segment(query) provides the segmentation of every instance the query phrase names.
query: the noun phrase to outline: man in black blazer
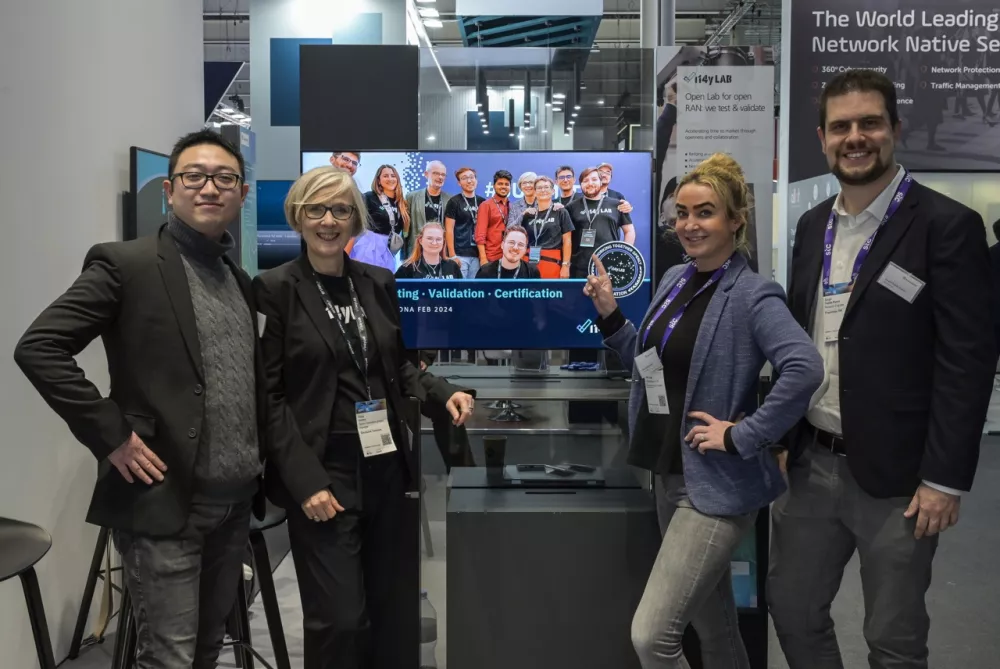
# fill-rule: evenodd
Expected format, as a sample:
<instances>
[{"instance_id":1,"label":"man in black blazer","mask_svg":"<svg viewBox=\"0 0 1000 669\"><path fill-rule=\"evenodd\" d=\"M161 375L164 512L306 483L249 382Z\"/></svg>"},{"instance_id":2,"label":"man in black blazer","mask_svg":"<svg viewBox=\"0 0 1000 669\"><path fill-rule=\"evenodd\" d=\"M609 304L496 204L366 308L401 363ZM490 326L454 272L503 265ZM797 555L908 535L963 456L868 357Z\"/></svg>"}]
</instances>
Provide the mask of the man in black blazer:
<instances>
[{"instance_id":1,"label":"man in black blazer","mask_svg":"<svg viewBox=\"0 0 1000 669\"><path fill-rule=\"evenodd\" d=\"M777 634L791 669L843 669L830 612L845 566L857 549L859 553L866 610L864 625L871 668L926 669L929 620L924 601L939 533L958 522L961 495L973 484L997 356L991 322L991 278L984 222L974 211L919 184L895 161L894 148L901 129L892 81L871 71L849 71L831 80L821 96L819 138L831 169L843 191L802 215L795 236L788 304L794 316L812 336L825 361L827 379L806 418L789 438L789 493L772 507L773 535L768 596Z\"/></svg>"},{"instance_id":2,"label":"man in black blazer","mask_svg":"<svg viewBox=\"0 0 1000 669\"><path fill-rule=\"evenodd\" d=\"M235 243L225 228L238 217L247 190L243 159L237 148L215 133L203 130L181 138L171 153L165 190L173 212L157 235L130 241L98 244L89 250L81 274L68 290L40 314L15 347L15 360L42 397L98 460L98 478L86 520L111 529L122 560L137 622L138 654L136 668L214 667L221 647L225 619L235 599L248 534L252 500L259 499L263 454L257 438L264 434L266 398L258 340L258 320L249 277L225 256ZM73 358L98 336L104 341L111 383L107 398L85 376Z\"/></svg>"}]
</instances>

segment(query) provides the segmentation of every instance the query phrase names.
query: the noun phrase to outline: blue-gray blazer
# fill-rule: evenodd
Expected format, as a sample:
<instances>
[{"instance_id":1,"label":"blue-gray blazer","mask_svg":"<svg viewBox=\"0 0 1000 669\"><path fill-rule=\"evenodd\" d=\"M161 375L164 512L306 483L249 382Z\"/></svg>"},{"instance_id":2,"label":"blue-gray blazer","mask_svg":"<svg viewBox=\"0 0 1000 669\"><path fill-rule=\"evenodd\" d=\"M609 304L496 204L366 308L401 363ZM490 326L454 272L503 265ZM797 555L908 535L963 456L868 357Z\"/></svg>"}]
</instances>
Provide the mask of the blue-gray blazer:
<instances>
[{"instance_id":1,"label":"blue-gray blazer","mask_svg":"<svg viewBox=\"0 0 1000 669\"><path fill-rule=\"evenodd\" d=\"M820 385L824 374L823 361L810 338L790 315L781 286L754 273L741 255L737 255L712 296L702 321L692 355L682 420L681 439L699 422L687 417L691 411L702 411L720 420L735 421L740 414L746 414L730 432L739 455L713 449L704 455L687 447L681 448L686 490L693 506L704 514L733 515L748 513L769 504L784 492L786 485L769 447L786 434L806 412L812 395ZM639 330L631 321L605 340L605 345L616 351L633 371L629 405L629 433L634 435L639 409L646 401L645 386L633 360L642 351L639 335L688 265L680 265L667 270ZM760 372L765 361L770 361L778 377L762 406L756 408Z\"/></svg>"}]
</instances>

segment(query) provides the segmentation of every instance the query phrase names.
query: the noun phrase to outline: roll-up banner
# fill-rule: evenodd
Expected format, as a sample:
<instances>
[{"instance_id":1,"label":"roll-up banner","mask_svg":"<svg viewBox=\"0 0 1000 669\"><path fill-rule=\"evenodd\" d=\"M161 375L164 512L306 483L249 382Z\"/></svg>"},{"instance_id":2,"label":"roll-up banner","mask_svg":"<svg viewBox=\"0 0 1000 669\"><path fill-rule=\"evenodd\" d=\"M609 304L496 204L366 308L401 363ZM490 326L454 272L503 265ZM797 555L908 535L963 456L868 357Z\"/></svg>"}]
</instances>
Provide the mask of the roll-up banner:
<instances>
[{"instance_id":1,"label":"roll-up banner","mask_svg":"<svg viewBox=\"0 0 1000 669\"><path fill-rule=\"evenodd\" d=\"M752 267L767 276L772 276L773 184L774 146L774 90L773 51L768 47L661 47L656 50L656 98L657 102L655 188L658 235L656 276L661 275L666 268L683 260L683 252L672 233L675 221L674 194L679 179L714 153L727 153L741 165L754 198L749 217Z\"/></svg>"}]
</instances>

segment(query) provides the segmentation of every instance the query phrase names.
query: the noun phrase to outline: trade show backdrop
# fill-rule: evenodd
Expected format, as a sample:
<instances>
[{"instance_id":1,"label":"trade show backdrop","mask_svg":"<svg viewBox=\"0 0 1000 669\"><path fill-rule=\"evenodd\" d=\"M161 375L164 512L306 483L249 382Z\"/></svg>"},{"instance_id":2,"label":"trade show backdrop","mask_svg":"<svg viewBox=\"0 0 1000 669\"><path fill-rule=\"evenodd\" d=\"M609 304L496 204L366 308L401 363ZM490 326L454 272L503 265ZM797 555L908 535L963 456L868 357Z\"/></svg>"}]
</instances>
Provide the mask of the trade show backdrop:
<instances>
[{"instance_id":1,"label":"trade show backdrop","mask_svg":"<svg viewBox=\"0 0 1000 669\"><path fill-rule=\"evenodd\" d=\"M755 198L750 215L751 267L768 276L772 276L772 260L774 133L774 87L773 54L769 47L661 47L656 50L656 96L657 100L655 186L657 197L657 275L683 260L683 251L670 234L676 219L673 196L678 180L715 152L730 154L741 166Z\"/></svg>"},{"instance_id":2,"label":"trade show backdrop","mask_svg":"<svg viewBox=\"0 0 1000 669\"><path fill-rule=\"evenodd\" d=\"M912 171L994 171L1000 166L1000 36L1000 17L995 0L795 0L791 5L789 48L784 57L790 67L789 82L796 92L787 99L790 136L805 142L816 141L816 150L802 149L788 153L788 181L792 183L827 174L828 168L815 138L818 124L818 99L827 81L848 68L868 68L883 73L895 82L904 137L897 148L898 161Z\"/></svg>"}]
</instances>

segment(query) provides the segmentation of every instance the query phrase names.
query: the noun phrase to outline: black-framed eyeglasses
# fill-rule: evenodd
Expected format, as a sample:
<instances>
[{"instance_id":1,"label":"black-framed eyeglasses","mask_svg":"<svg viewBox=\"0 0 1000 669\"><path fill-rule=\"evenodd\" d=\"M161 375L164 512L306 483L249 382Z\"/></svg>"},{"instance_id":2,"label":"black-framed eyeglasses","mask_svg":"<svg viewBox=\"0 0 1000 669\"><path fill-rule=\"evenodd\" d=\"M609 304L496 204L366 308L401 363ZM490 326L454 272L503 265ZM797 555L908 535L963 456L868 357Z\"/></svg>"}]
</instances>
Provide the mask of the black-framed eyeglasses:
<instances>
[{"instance_id":1,"label":"black-framed eyeglasses","mask_svg":"<svg viewBox=\"0 0 1000 669\"><path fill-rule=\"evenodd\" d=\"M354 167L360 167L360 161L349 158L342 154L337 154L336 157L340 160Z\"/></svg>"},{"instance_id":2,"label":"black-framed eyeglasses","mask_svg":"<svg viewBox=\"0 0 1000 669\"><path fill-rule=\"evenodd\" d=\"M174 174L173 178L180 178L182 184L185 188L199 190L203 188L210 179L217 190L223 191L232 190L239 186L242 180L240 175L232 173L217 173L211 175L199 172L183 172Z\"/></svg>"},{"instance_id":3,"label":"black-framed eyeglasses","mask_svg":"<svg viewBox=\"0 0 1000 669\"><path fill-rule=\"evenodd\" d=\"M321 220L329 210L334 219L342 221L350 220L353 216L356 210L354 205L339 203L329 206L318 204L311 204L303 206L303 212L308 219L315 220Z\"/></svg>"}]
</instances>

